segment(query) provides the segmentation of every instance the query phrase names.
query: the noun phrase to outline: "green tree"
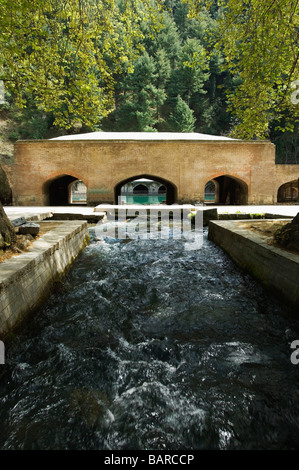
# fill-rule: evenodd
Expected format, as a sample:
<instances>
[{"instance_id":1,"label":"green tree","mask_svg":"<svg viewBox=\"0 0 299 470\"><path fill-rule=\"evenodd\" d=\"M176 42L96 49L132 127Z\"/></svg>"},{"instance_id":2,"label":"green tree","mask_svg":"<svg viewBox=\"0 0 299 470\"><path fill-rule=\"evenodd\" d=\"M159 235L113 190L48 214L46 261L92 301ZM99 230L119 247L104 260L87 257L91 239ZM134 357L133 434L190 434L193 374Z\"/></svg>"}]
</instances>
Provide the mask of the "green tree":
<instances>
[{"instance_id":1,"label":"green tree","mask_svg":"<svg viewBox=\"0 0 299 470\"><path fill-rule=\"evenodd\" d=\"M157 80L157 74L154 59L149 56L147 51L137 59L134 65L134 73L128 74L125 79L122 85L122 91L118 97L117 108L115 112L115 123L116 129L124 131L155 131L155 126L158 121L157 110L164 102L166 97L163 88L158 88L154 85Z\"/></svg>"},{"instance_id":2,"label":"green tree","mask_svg":"<svg viewBox=\"0 0 299 470\"><path fill-rule=\"evenodd\" d=\"M170 115L169 119L169 123L172 130L176 132L194 132L195 125L196 119L194 116L194 112L190 109L186 102L179 96L178 96L176 100L176 104L173 111Z\"/></svg>"},{"instance_id":3,"label":"green tree","mask_svg":"<svg viewBox=\"0 0 299 470\"><path fill-rule=\"evenodd\" d=\"M149 21L140 24L144 39L142 43L151 60L155 70L151 75L151 85L160 92L161 99L157 100L155 119L153 114L154 104L148 102L149 107L145 109L145 101L142 106L143 112L151 126L160 131L168 131L173 130L173 124L168 120L177 103L178 94L194 112L196 120L196 129L208 133L227 133L230 126L230 116L227 112L227 99L225 94L226 86L230 84L229 73L221 70L222 58L220 52L208 51L208 35L213 33L216 23L207 10L198 18L188 18L189 9L187 5L183 5L180 0L166 1L166 10L162 14L163 21L161 29L154 31ZM105 130L115 130L117 116L117 130L135 130L140 128L136 121L137 102L141 100L135 92L134 100L126 88L131 81L130 74L126 73L116 78L116 110L108 118L103 120L101 127ZM143 79L139 76L139 83L143 86Z\"/></svg>"},{"instance_id":4,"label":"green tree","mask_svg":"<svg viewBox=\"0 0 299 470\"><path fill-rule=\"evenodd\" d=\"M212 42L219 27L217 20L220 11L214 3L208 10L204 5L197 15L191 18L189 5L179 0L172 0L171 4L167 3L172 12L174 20L177 26L182 42L182 47L190 39L196 40L204 49L207 63L206 68L208 74L203 80L203 93L196 93L190 98L189 105L192 109L196 118L196 130L206 133L215 134L226 134L230 131L232 124L231 114L228 110L226 92L234 90L234 81L229 72L222 69L223 59L223 54L215 49Z\"/></svg>"},{"instance_id":5,"label":"green tree","mask_svg":"<svg viewBox=\"0 0 299 470\"><path fill-rule=\"evenodd\" d=\"M143 44L145 49L151 57L155 56L159 50L164 50L167 57L173 67L176 61L182 45L181 38L174 19L167 10L161 13L161 25L160 29L153 30L153 28L149 21L144 22L141 24L141 28L144 38Z\"/></svg>"},{"instance_id":6,"label":"green tree","mask_svg":"<svg viewBox=\"0 0 299 470\"><path fill-rule=\"evenodd\" d=\"M163 49L159 49L155 55L154 59L155 59L156 76L155 85L160 89L165 90L166 87L171 75L171 64L170 60L167 55L166 51Z\"/></svg>"},{"instance_id":7,"label":"green tree","mask_svg":"<svg viewBox=\"0 0 299 470\"><path fill-rule=\"evenodd\" d=\"M206 93L204 89L204 83L207 79L209 75L208 72L208 64L204 47L200 43L197 39L187 39L178 56L176 67L173 71L168 92L170 97L175 97L179 94L185 102L189 105L192 98L194 99L194 95L197 95Z\"/></svg>"},{"instance_id":8,"label":"green tree","mask_svg":"<svg viewBox=\"0 0 299 470\"><path fill-rule=\"evenodd\" d=\"M243 2L236 0L218 0L218 5L223 12L219 22L218 36L214 40L215 44L223 50L226 62L225 67L240 80L238 87L232 92L228 93L230 108L235 114L237 123L233 135L242 138L264 138L269 136L270 125L271 121L281 122L281 130L292 130L299 117L299 106L291 102L292 84L299 76L299 32L298 28L299 20L299 9L297 0L254 0ZM208 1L182 0L191 6L193 16L197 14L207 5Z\"/></svg>"},{"instance_id":9,"label":"green tree","mask_svg":"<svg viewBox=\"0 0 299 470\"><path fill-rule=\"evenodd\" d=\"M55 126L70 128L75 125L85 125L94 128L101 117L106 116L114 108L114 75L121 72L124 66L129 70L140 51L143 35L140 28L141 21L149 19L154 28L158 27L159 19L158 15L159 7L158 2L151 0L62 0L29 0L0 0L0 77L20 108L26 106L28 95L35 101L37 107L48 113L53 113Z\"/></svg>"},{"instance_id":10,"label":"green tree","mask_svg":"<svg viewBox=\"0 0 299 470\"><path fill-rule=\"evenodd\" d=\"M197 118L197 122L196 126L201 132L216 135L228 135L233 126L233 114L228 110L227 91L232 92L238 84L238 80L232 77L229 71L222 70L223 58L222 54L213 51L213 53L208 55L209 59L209 78L205 81L204 86L205 94L198 96L196 102L191 105Z\"/></svg>"},{"instance_id":11,"label":"green tree","mask_svg":"<svg viewBox=\"0 0 299 470\"><path fill-rule=\"evenodd\" d=\"M274 122L270 123L270 136L271 142L275 143L276 149L276 163L283 164L299 164L299 122L295 123L293 131L282 131L279 129L277 129L277 123ZM279 122L279 127L283 127L283 123Z\"/></svg>"}]
</instances>

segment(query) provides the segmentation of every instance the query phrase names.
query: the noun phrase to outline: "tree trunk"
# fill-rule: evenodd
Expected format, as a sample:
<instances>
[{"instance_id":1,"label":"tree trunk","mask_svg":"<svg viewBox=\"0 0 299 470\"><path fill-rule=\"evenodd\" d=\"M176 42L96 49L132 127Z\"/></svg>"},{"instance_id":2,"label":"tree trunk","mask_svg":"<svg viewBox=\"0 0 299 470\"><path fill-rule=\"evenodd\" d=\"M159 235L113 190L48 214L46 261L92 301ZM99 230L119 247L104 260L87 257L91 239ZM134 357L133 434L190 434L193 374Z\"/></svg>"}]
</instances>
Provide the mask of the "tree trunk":
<instances>
[{"instance_id":1,"label":"tree trunk","mask_svg":"<svg viewBox=\"0 0 299 470\"><path fill-rule=\"evenodd\" d=\"M5 212L1 203L0 201L0 248L5 248L13 244L16 240L16 234L13 226L7 216Z\"/></svg>"},{"instance_id":2,"label":"tree trunk","mask_svg":"<svg viewBox=\"0 0 299 470\"><path fill-rule=\"evenodd\" d=\"M11 204L12 200L12 193L7 176L5 172L1 166L0 167L0 202L5 205L7 205Z\"/></svg>"}]
</instances>

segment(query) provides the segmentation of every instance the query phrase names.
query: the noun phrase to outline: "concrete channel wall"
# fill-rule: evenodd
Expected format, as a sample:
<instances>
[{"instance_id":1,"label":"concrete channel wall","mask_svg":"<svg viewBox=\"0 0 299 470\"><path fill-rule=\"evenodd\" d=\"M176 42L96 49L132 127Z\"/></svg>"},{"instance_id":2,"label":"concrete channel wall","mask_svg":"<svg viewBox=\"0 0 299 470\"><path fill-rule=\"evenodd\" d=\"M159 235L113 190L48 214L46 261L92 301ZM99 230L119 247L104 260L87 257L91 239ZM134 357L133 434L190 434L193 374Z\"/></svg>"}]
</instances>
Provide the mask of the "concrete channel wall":
<instances>
[{"instance_id":1,"label":"concrete channel wall","mask_svg":"<svg viewBox=\"0 0 299 470\"><path fill-rule=\"evenodd\" d=\"M34 241L30 250L7 260L0 264L0 338L3 338L22 322L32 312L41 305L43 301L47 299L55 282L61 278L73 261L88 242L89 238L87 221L64 221L58 224L56 220L51 229Z\"/></svg>"},{"instance_id":2,"label":"concrete channel wall","mask_svg":"<svg viewBox=\"0 0 299 470\"><path fill-rule=\"evenodd\" d=\"M248 228L240 228L238 222L234 221L210 221L209 226L209 239L219 246L233 259L236 264L250 274L258 281L273 295L293 309L295 313L299 311L299 256L269 244L262 237L254 233ZM252 220L247 223L252 224Z\"/></svg>"}]
</instances>

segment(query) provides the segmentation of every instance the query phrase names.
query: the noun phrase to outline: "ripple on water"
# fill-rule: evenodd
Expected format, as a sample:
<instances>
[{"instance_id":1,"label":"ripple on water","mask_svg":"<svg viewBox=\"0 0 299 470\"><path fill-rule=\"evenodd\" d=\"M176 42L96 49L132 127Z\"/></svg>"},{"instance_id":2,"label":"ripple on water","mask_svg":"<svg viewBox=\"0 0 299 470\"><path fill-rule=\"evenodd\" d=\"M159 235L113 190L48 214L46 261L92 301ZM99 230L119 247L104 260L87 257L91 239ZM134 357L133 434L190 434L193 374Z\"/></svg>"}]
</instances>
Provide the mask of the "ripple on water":
<instances>
[{"instance_id":1,"label":"ripple on water","mask_svg":"<svg viewBox=\"0 0 299 470\"><path fill-rule=\"evenodd\" d=\"M125 243L110 239L93 241L74 263L63 284L26 327L17 335L7 351L7 363L1 376L0 393L0 448L5 449L299 449L299 415L298 370L290 361L290 340L299 339L299 323L290 318L286 309L271 298L257 284L235 267L225 254L208 240L205 233L204 245L201 250L187 251L182 240L135 240Z\"/></svg>"}]
</instances>

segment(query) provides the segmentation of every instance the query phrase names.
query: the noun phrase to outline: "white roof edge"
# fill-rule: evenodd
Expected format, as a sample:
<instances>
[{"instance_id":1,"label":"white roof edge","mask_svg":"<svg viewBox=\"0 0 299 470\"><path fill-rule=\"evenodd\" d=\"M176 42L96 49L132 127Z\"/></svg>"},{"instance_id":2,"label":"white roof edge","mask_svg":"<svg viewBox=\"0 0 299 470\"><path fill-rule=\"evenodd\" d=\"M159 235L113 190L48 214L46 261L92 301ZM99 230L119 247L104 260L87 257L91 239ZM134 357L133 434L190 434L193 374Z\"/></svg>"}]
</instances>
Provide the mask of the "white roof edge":
<instances>
[{"instance_id":1,"label":"white roof edge","mask_svg":"<svg viewBox=\"0 0 299 470\"><path fill-rule=\"evenodd\" d=\"M202 140L227 140L234 141L239 140L222 136L217 136L213 135L197 133L182 133L160 132L93 132L89 133L70 135L66 135L50 139L48 140L154 140L152 141L161 140L195 140L193 141Z\"/></svg>"}]
</instances>

